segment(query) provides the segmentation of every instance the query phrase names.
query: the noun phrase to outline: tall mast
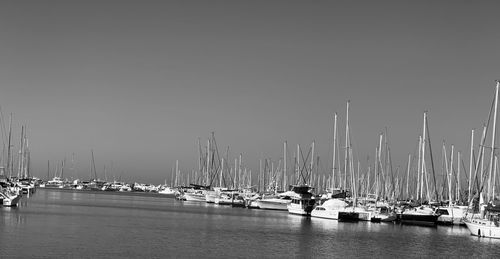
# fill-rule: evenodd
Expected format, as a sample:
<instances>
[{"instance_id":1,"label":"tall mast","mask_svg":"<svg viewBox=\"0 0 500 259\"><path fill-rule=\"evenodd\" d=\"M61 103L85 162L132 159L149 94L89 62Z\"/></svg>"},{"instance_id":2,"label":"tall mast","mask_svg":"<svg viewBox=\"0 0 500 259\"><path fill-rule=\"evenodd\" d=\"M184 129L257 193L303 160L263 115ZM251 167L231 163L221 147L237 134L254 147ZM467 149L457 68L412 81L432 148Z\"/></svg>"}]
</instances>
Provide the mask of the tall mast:
<instances>
[{"instance_id":1,"label":"tall mast","mask_svg":"<svg viewBox=\"0 0 500 259\"><path fill-rule=\"evenodd\" d=\"M238 167L238 183L237 181L238 186L238 190L241 189L241 171L242 173L241 167L242 159L242 155L241 152L239 156Z\"/></svg>"},{"instance_id":2,"label":"tall mast","mask_svg":"<svg viewBox=\"0 0 500 259\"><path fill-rule=\"evenodd\" d=\"M175 170L176 174L176 178L175 182L176 180L176 185L180 184L179 183L177 179L178 179L179 175L179 168L178 170L179 166L179 162L180 161L176 160Z\"/></svg>"},{"instance_id":3,"label":"tall mast","mask_svg":"<svg viewBox=\"0 0 500 259\"><path fill-rule=\"evenodd\" d=\"M380 133L379 137L379 141L378 150L376 158L377 162L377 166L379 169L379 171L377 171L377 187L376 185L377 198L378 200L379 195L383 197L384 197L383 193L383 191L381 195L381 189L384 190L384 188L381 188L381 181L383 178L383 170L381 160L381 153L382 147L383 133ZM382 173L382 178L381 176Z\"/></svg>"},{"instance_id":4,"label":"tall mast","mask_svg":"<svg viewBox=\"0 0 500 259\"><path fill-rule=\"evenodd\" d=\"M474 129L472 129L471 134L470 152L469 169L469 177L468 194L468 201L470 200L472 196L471 193L472 179L473 161L473 152L474 134Z\"/></svg>"},{"instance_id":5,"label":"tall mast","mask_svg":"<svg viewBox=\"0 0 500 259\"><path fill-rule=\"evenodd\" d=\"M458 203L460 200L460 177L461 165L460 167L461 159L461 153L460 151L456 152L458 153L457 166L458 166L457 171L457 178L456 195L456 199Z\"/></svg>"},{"instance_id":6,"label":"tall mast","mask_svg":"<svg viewBox=\"0 0 500 259\"><path fill-rule=\"evenodd\" d=\"M283 152L284 160L283 158L284 163L283 168L283 191L285 191L287 190L286 186L287 174L287 143L288 142L284 141Z\"/></svg>"},{"instance_id":7,"label":"tall mast","mask_svg":"<svg viewBox=\"0 0 500 259\"><path fill-rule=\"evenodd\" d=\"M411 161L411 154L409 154L408 157L407 173L406 186L406 195L407 197L405 198L409 198L409 181L410 171L411 165L410 167Z\"/></svg>"},{"instance_id":8,"label":"tall mast","mask_svg":"<svg viewBox=\"0 0 500 259\"><path fill-rule=\"evenodd\" d=\"M498 166L498 158L499 157L495 156L495 164L494 173L493 180L492 195L492 199L494 199L495 195L495 188L496 178L496 174Z\"/></svg>"},{"instance_id":9,"label":"tall mast","mask_svg":"<svg viewBox=\"0 0 500 259\"><path fill-rule=\"evenodd\" d=\"M296 165L296 178L297 176L296 183L299 184L300 182L300 147L298 143L297 145L297 151L296 160L297 164Z\"/></svg>"},{"instance_id":10,"label":"tall mast","mask_svg":"<svg viewBox=\"0 0 500 259\"><path fill-rule=\"evenodd\" d=\"M490 201L490 199L494 199L495 198L491 196L491 184L492 172L494 165L495 147L496 127L497 114L498 100L498 94L500 85L500 81L497 81L495 93L494 115L493 120L493 128L492 135L490 163L489 170L488 187L487 200Z\"/></svg>"},{"instance_id":11,"label":"tall mast","mask_svg":"<svg viewBox=\"0 0 500 259\"><path fill-rule=\"evenodd\" d=\"M222 161L221 164L222 162L220 173L219 183L219 187L222 187L223 169L224 171L224 157L222 157Z\"/></svg>"},{"instance_id":12,"label":"tall mast","mask_svg":"<svg viewBox=\"0 0 500 259\"><path fill-rule=\"evenodd\" d=\"M334 116L334 120L333 139L333 146L332 165L332 178L331 182L332 192L334 187L335 189L335 166L336 150L337 132L337 113L335 113Z\"/></svg>"},{"instance_id":13,"label":"tall mast","mask_svg":"<svg viewBox=\"0 0 500 259\"><path fill-rule=\"evenodd\" d=\"M345 152L345 158L344 171L345 175L344 182L344 188L346 188L347 182L347 175L349 160L349 144L350 146L349 139L349 107L350 101L347 101L346 108L346 126L345 139L346 143Z\"/></svg>"},{"instance_id":14,"label":"tall mast","mask_svg":"<svg viewBox=\"0 0 500 259\"><path fill-rule=\"evenodd\" d=\"M210 163L210 138L207 142L207 162L206 175L206 179L205 186L208 186L209 184L209 176L210 172L209 168L211 168Z\"/></svg>"},{"instance_id":15,"label":"tall mast","mask_svg":"<svg viewBox=\"0 0 500 259\"><path fill-rule=\"evenodd\" d=\"M422 165L421 167L422 173L422 177L421 179L423 180L425 170L424 169L425 163L425 159L426 133L427 114L427 111L425 111L424 114L424 121L422 139L422 154L421 161ZM424 181L421 181L421 195L423 198L423 185Z\"/></svg>"},{"instance_id":16,"label":"tall mast","mask_svg":"<svg viewBox=\"0 0 500 259\"><path fill-rule=\"evenodd\" d=\"M452 178L454 153L454 145L451 145L450 165L450 168L448 174L448 184L449 194L448 192L449 198L449 206L453 205L452 204Z\"/></svg>"},{"instance_id":17,"label":"tall mast","mask_svg":"<svg viewBox=\"0 0 500 259\"><path fill-rule=\"evenodd\" d=\"M91 150L92 156L92 162L94 173L94 177L96 181L98 179L97 174L95 162L93 151L94 150Z\"/></svg>"},{"instance_id":18,"label":"tall mast","mask_svg":"<svg viewBox=\"0 0 500 259\"><path fill-rule=\"evenodd\" d=\"M172 167L171 172L171 176L170 174L171 178L170 176L171 180L170 183L170 187L175 187L174 180L174 167Z\"/></svg>"},{"instance_id":19,"label":"tall mast","mask_svg":"<svg viewBox=\"0 0 500 259\"><path fill-rule=\"evenodd\" d=\"M9 131L8 139L7 160L7 171L9 174L9 178L13 177L12 176L12 172L11 155L11 140L12 122L12 113L10 114Z\"/></svg>"},{"instance_id":20,"label":"tall mast","mask_svg":"<svg viewBox=\"0 0 500 259\"><path fill-rule=\"evenodd\" d=\"M312 150L310 165L310 177L308 178L312 179L314 163L314 155L315 141L312 142L311 150ZM311 185L315 184L313 183L315 182L311 182Z\"/></svg>"},{"instance_id":21,"label":"tall mast","mask_svg":"<svg viewBox=\"0 0 500 259\"><path fill-rule=\"evenodd\" d=\"M19 179L21 174L23 163L22 148L23 150L23 141L24 125L23 127L22 125L21 130L20 146L19 149L18 165L18 169L17 178Z\"/></svg>"},{"instance_id":22,"label":"tall mast","mask_svg":"<svg viewBox=\"0 0 500 259\"><path fill-rule=\"evenodd\" d=\"M199 154L198 163L198 171L201 175L202 177L203 175L203 167L202 169L203 158L201 145L201 141L199 137L198 138L197 142L198 146L198 156Z\"/></svg>"},{"instance_id":23,"label":"tall mast","mask_svg":"<svg viewBox=\"0 0 500 259\"><path fill-rule=\"evenodd\" d=\"M418 145L419 146L418 153L417 173L417 200L420 200L421 196L420 190L421 172L420 174L422 163L421 164L422 157L421 159L422 153L422 138L423 137L419 136L419 140Z\"/></svg>"}]
</instances>

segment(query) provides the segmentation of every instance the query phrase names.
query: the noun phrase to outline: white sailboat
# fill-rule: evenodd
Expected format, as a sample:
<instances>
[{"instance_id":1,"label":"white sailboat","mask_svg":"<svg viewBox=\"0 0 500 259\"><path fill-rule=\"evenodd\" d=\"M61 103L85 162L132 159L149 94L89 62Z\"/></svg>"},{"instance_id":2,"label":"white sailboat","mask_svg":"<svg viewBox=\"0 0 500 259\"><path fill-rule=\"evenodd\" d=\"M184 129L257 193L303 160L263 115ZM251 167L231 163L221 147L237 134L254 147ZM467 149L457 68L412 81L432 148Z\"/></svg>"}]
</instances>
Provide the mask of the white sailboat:
<instances>
[{"instance_id":1,"label":"white sailboat","mask_svg":"<svg viewBox=\"0 0 500 259\"><path fill-rule=\"evenodd\" d=\"M495 154L495 148L491 148L490 166L489 167L488 182L486 186L487 199L491 201L486 205L480 205L484 210L479 214L473 214L470 216L466 216L463 220L472 235L481 237L500 238L500 203L498 200L494 200L495 194L496 173L498 164L498 160ZM500 83L497 79L496 86L494 104L493 127L491 141L491 147L495 147L496 127ZM480 201L483 199L482 187L479 191ZM484 142L484 135L481 142ZM468 205L472 205L471 201ZM485 186L483 182L482 186Z\"/></svg>"}]
</instances>

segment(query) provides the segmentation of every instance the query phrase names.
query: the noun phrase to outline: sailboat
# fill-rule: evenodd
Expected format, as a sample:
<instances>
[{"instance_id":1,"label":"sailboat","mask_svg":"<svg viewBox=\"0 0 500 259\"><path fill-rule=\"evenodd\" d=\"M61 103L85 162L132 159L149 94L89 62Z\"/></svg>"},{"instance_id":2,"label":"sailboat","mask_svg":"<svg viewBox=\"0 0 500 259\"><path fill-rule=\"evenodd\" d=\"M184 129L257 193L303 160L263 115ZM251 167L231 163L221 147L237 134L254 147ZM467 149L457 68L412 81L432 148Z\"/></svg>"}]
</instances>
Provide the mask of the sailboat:
<instances>
[{"instance_id":1,"label":"sailboat","mask_svg":"<svg viewBox=\"0 0 500 259\"><path fill-rule=\"evenodd\" d=\"M409 224L429 226L435 226L437 223L437 219L440 215L435 212L435 209L427 205L421 205L423 206L412 207L414 208L409 207L404 210L400 215L401 219L401 223L405 224ZM417 196L420 201L422 201L424 197L424 183L426 175L425 153L425 149L427 140L426 138L427 128L427 112L424 112L423 127L423 135L419 137L419 152L418 171L419 181L417 181Z\"/></svg>"},{"instance_id":2,"label":"sailboat","mask_svg":"<svg viewBox=\"0 0 500 259\"><path fill-rule=\"evenodd\" d=\"M3 206L6 206L13 207L18 205L18 201L20 200L21 196L19 193L19 189L13 186L15 185L9 181L6 176L2 175L0 175L0 199L2 202Z\"/></svg>"},{"instance_id":3,"label":"sailboat","mask_svg":"<svg viewBox=\"0 0 500 259\"><path fill-rule=\"evenodd\" d=\"M487 205L482 205L483 212L479 214L473 214L464 218L464 222L472 235L481 237L500 238L500 203L498 200L494 200L495 196L496 170L497 171L498 160L495 154L495 148L492 147L491 153L487 189L487 198L490 200ZM495 147L496 127L497 114L500 83L497 79L496 86L494 104L493 126L491 146ZM483 198L482 191L482 187L478 190L480 202ZM470 207L474 203L469 202ZM484 143L484 135L482 141ZM482 185L484 188L484 183Z\"/></svg>"}]
</instances>

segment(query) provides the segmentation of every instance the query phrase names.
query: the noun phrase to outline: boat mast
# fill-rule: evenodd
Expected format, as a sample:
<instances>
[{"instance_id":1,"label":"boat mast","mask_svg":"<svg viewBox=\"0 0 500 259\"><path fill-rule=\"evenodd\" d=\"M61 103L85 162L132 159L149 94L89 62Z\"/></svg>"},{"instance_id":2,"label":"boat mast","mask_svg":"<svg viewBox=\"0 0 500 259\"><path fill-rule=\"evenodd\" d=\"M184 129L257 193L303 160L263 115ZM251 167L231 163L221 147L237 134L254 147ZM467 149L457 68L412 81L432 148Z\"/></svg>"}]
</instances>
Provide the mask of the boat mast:
<instances>
[{"instance_id":1,"label":"boat mast","mask_svg":"<svg viewBox=\"0 0 500 259\"><path fill-rule=\"evenodd\" d=\"M450 168L448 174L448 184L449 194L448 192L449 198L449 206L453 205L452 204L452 178L454 153L454 145L451 145L450 165Z\"/></svg>"},{"instance_id":2,"label":"boat mast","mask_svg":"<svg viewBox=\"0 0 500 259\"><path fill-rule=\"evenodd\" d=\"M423 199L423 188L424 180L423 182L424 172L426 171L424 168L426 164L425 163L425 156L426 138L426 131L427 115L427 111L425 111L424 114L424 121L422 139L422 161L421 159L422 164L421 168L422 172L421 191L421 196Z\"/></svg>"},{"instance_id":3,"label":"boat mast","mask_svg":"<svg viewBox=\"0 0 500 259\"><path fill-rule=\"evenodd\" d=\"M222 157L222 161L221 164L222 162L220 173L219 183L219 187L222 187L223 169L224 171L224 157Z\"/></svg>"},{"instance_id":4,"label":"boat mast","mask_svg":"<svg viewBox=\"0 0 500 259\"><path fill-rule=\"evenodd\" d=\"M420 190L421 172L420 173L422 164L421 162L422 158L421 159L422 153L422 138L423 137L419 136L419 140L418 144L419 148L418 151L418 155L417 174L417 200L420 200L421 196Z\"/></svg>"},{"instance_id":5,"label":"boat mast","mask_svg":"<svg viewBox=\"0 0 500 259\"><path fill-rule=\"evenodd\" d=\"M300 182L300 148L299 144L297 144L297 148L296 163L296 183L299 184Z\"/></svg>"},{"instance_id":6,"label":"boat mast","mask_svg":"<svg viewBox=\"0 0 500 259\"><path fill-rule=\"evenodd\" d=\"M349 105L350 101L348 99L346 106L346 121L345 144L346 144L345 151L345 158L344 171L345 175L344 180L344 188L346 188L347 182L347 175L349 160L349 136Z\"/></svg>"},{"instance_id":7,"label":"boat mast","mask_svg":"<svg viewBox=\"0 0 500 259\"><path fill-rule=\"evenodd\" d=\"M238 180L237 184L238 186L238 190L242 189L241 188L241 171L242 173L241 167L242 159L242 155L240 152L239 156L238 167Z\"/></svg>"},{"instance_id":8,"label":"boat mast","mask_svg":"<svg viewBox=\"0 0 500 259\"><path fill-rule=\"evenodd\" d=\"M379 169L377 172L377 184L376 189L377 201L380 195L382 198L384 197L383 192L381 194L381 189L383 190L383 188L381 188L381 181L383 178L384 177L381 178L381 172L383 175L383 170L381 160L381 151L382 147L383 133L380 133L379 138L379 143L376 160L377 160L377 166Z\"/></svg>"},{"instance_id":9,"label":"boat mast","mask_svg":"<svg viewBox=\"0 0 500 259\"><path fill-rule=\"evenodd\" d=\"M22 156L23 138L24 126L22 126L21 129L20 148L19 150L18 163L18 168L17 177L19 180L21 172L23 160Z\"/></svg>"},{"instance_id":10,"label":"boat mast","mask_svg":"<svg viewBox=\"0 0 500 259\"><path fill-rule=\"evenodd\" d=\"M407 173L406 186L406 195L407 197L405 198L409 198L409 179L410 175L411 161L411 154L409 154L408 157Z\"/></svg>"},{"instance_id":11,"label":"boat mast","mask_svg":"<svg viewBox=\"0 0 500 259\"><path fill-rule=\"evenodd\" d=\"M495 148L496 127L497 116L498 100L498 94L500 85L500 81L497 81L495 93L494 113L493 122L493 128L491 144L491 151L488 181L488 187L487 200L489 201L493 199L491 191L491 185L492 171L494 166Z\"/></svg>"},{"instance_id":12,"label":"boat mast","mask_svg":"<svg viewBox=\"0 0 500 259\"><path fill-rule=\"evenodd\" d=\"M314 163L314 155L315 141L312 142L311 150L312 150L310 165L310 176L312 177L309 177L311 181L311 179L312 179ZM315 183L310 181L312 183L310 184L311 186Z\"/></svg>"},{"instance_id":13,"label":"boat mast","mask_svg":"<svg viewBox=\"0 0 500 259\"><path fill-rule=\"evenodd\" d=\"M284 163L283 168L283 191L287 191L286 185L287 183L287 155L286 157L287 149L287 143L288 142L284 141L283 152L284 160L283 158Z\"/></svg>"},{"instance_id":14,"label":"boat mast","mask_svg":"<svg viewBox=\"0 0 500 259\"><path fill-rule=\"evenodd\" d=\"M180 161L176 160L175 170L176 174L176 180L175 178L176 184L176 185L180 184L178 181L179 173L179 169L177 168L179 168L178 164L179 166L179 162Z\"/></svg>"},{"instance_id":15,"label":"boat mast","mask_svg":"<svg viewBox=\"0 0 500 259\"><path fill-rule=\"evenodd\" d=\"M208 139L207 142L207 160L206 173L206 177L205 186L208 186L209 184L209 176L210 172L209 168L211 167L210 164L210 139Z\"/></svg>"},{"instance_id":16,"label":"boat mast","mask_svg":"<svg viewBox=\"0 0 500 259\"><path fill-rule=\"evenodd\" d=\"M472 177L473 163L473 152L474 134L474 129L472 129L471 134L470 152L469 169L469 174L468 193L468 197L467 201L469 201L470 200L472 196L471 195Z\"/></svg>"},{"instance_id":17,"label":"boat mast","mask_svg":"<svg viewBox=\"0 0 500 259\"><path fill-rule=\"evenodd\" d=\"M12 112L10 115L9 130L8 141L7 158L7 171L9 174L9 178L13 177L12 176L12 168L11 159L12 161L11 154L11 140L12 122Z\"/></svg>"},{"instance_id":18,"label":"boat mast","mask_svg":"<svg viewBox=\"0 0 500 259\"><path fill-rule=\"evenodd\" d=\"M461 162L461 153L459 150L457 153L458 156L457 161L457 167L458 165L457 171L457 175L456 198L457 203L461 202L460 201L460 174L461 168L460 164Z\"/></svg>"},{"instance_id":19,"label":"boat mast","mask_svg":"<svg viewBox=\"0 0 500 259\"><path fill-rule=\"evenodd\" d=\"M333 140L333 146L332 165L332 178L331 182L332 192L335 187L335 166L336 150L337 132L337 113L335 113L334 116L334 121Z\"/></svg>"}]
</instances>

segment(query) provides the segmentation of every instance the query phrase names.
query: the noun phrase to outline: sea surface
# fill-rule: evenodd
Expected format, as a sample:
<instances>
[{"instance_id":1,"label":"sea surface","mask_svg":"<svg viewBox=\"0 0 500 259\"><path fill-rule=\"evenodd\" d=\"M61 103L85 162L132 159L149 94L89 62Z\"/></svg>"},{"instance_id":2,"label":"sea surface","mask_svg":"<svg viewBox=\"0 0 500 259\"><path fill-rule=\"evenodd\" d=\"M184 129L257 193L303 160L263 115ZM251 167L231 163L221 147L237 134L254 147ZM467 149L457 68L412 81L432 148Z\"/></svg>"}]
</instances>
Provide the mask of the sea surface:
<instances>
[{"instance_id":1,"label":"sea surface","mask_svg":"<svg viewBox=\"0 0 500 259\"><path fill-rule=\"evenodd\" d=\"M349 223L290 215L286 212L238 208L203 203L179 201L172 198L155 197L113 193L50 190L40 188L30 197L23 197L18 208L0 207L0 258L321 258L360 257L364 258L437 257L498 258L500 254L500 239L479 238L470 235L467 228L443 226L431 227L410 226L395 224L362 222Z\"/></svg>"}]
</instances>

